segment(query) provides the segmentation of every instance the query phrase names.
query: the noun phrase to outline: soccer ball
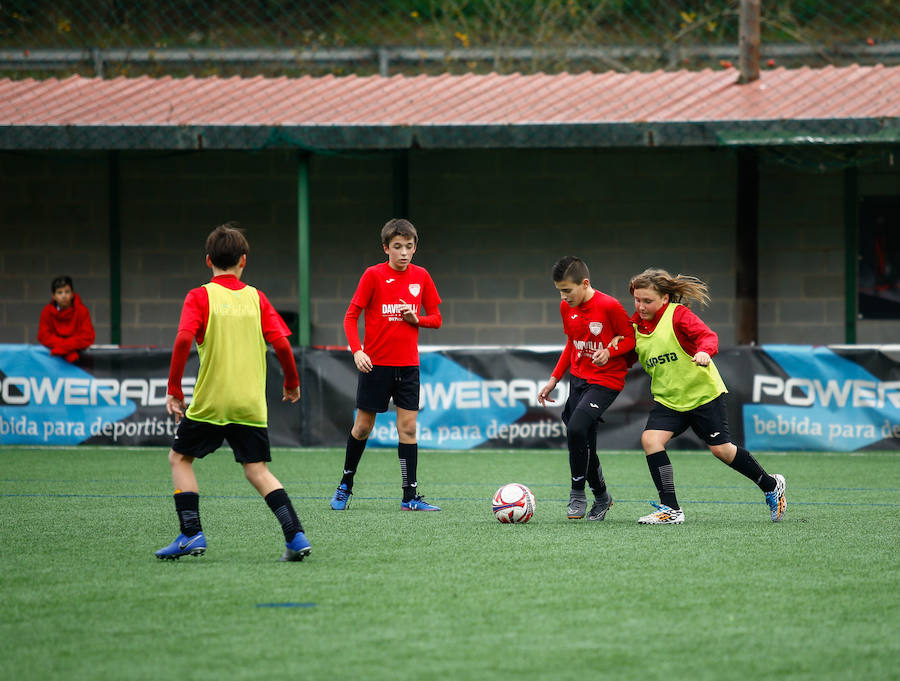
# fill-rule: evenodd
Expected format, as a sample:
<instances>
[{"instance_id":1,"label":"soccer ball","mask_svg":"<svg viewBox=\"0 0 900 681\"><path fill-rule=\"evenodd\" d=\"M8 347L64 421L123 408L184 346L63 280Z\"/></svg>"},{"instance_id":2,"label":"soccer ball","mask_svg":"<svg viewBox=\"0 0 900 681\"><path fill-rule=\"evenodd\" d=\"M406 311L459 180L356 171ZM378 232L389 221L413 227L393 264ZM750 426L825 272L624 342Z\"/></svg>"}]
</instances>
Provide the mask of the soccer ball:
<instances>
[{"instance_id":1,"label":"soccer ball","mask_svg":"<svg viewBox=\"0 0 900 681\"><path fill-rule=\"evenodd\" d=\"M524 485L516 483L509 483L498 489L493 498L493 512L498 521L503 524L526 523L532 518L535 508L535 499L533 493Z\"/></svg>"}]
</instances>

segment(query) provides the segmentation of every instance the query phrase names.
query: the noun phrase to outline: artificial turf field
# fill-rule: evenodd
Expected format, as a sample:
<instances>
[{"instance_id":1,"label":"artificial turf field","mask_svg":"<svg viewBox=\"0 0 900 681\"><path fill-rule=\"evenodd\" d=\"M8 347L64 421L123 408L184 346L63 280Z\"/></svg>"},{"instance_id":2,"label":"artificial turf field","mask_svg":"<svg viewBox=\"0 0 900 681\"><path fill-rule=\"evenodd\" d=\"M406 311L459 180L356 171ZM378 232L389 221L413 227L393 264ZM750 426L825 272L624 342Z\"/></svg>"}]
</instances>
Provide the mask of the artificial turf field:
<instances>
[{"instance_id":1,"label":"artificial turf field","mask_svg":"<svg viewBox=\"0 0 900 681\"><path fill-rule=\"evenodd\" d=\"M686 523L682 526L639 526L635 519L653 510L647 502L656 497L642 453L600 452L614 505L603 523L566 520L568 465L563 451L420 452L420 490L442 513L401 513L396 452L371 449L364 455L349 511L333 512L328 507L344 458L339 450L274 450L272 470L287 487L314 547L303 563L279 563L284 540L274 518L225 449L195 465L201 487L201 515L210 546L205 556L163 562L152 555L178 533L165 450L92 448L42 449L3 447L0 504L2 548L2 679L343 679L610 679L621 680L834 679L897 679L900 666L900 452L756 454L765 468L786 475L788 507L784 522L774 525L756 487L705 452L670 452ZM490 499L497 486L514 481L529 485L537 498L535 518L525 526L500 526L490 513Z\"/></svg>"}]
</instances>

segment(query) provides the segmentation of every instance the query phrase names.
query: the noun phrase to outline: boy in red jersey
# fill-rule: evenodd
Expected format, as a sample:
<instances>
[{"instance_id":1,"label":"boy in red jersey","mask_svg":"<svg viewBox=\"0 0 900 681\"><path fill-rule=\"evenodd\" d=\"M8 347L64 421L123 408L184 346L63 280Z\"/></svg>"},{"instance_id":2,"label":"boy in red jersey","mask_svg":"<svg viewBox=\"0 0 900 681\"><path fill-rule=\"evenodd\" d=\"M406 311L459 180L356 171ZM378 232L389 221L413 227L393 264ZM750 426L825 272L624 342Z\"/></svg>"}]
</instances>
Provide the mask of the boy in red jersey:
<instances>
[{"instance_id":1,"label":"boy in red jersey","mask_svg":"<svg viewBox=\"0 0 900 681\"><path fill-rule=\"evenodd\" d=\"M344 329L355 364L359 371L357 391L357 413L347 441L343 475L330 504L333 510L346 510L353 489L354 477L378 413L388 411L389 400L393 398L397 413L398 446L403 492L401 511L440 511L438 507L427 503L417 492L417 450L416 423L419 401L418 327L439 328L442 320L439 310L441 299L429 274L424 268L412 264L411 260L417 248L417 232L412 223L404 219L392 219L382 227L381 238L387 261L368 268L362 276L344 318ZM357 322L363 310L365 328L364 343L360 344Z\"/></svg>"},{"instance_id":2,"label":"boy in red jersey","mask_svg":"<svg viewBox=\"0 0 900 681\"><path fill-rule=\"evenodd\" d=\"M602 421L602 415L623 389L628 366L625 356L634 348L634 330L622 305L615 298L591 288L589 271L582 259L566 255L555 264L552 272L554 283L561 296L560 310L567 342L549 381L539 390L538 403L554 402L549 396L568 368L571 375L569 396L561 418L566 423L571 475L571 489L567 512L568 519L584 519L587 509L585 481L589 484L594 496L594 503L587 514L588 520L602 521L613 502L607 488L596 452L597 424ZM614 348L610 346L616 336L621 336Z\"/></svg>"},{"instance_id":3,"label":"boy in red jersey","mask_svg":"<svg viewBox=\"0 0 900 681\"><path fill-rule=\"evenodd\" d=\"M192 462L216 450L227 439L249 482L256 488L280 523L287 545L281 561L301 561L312 551L290 499L279 481L267 468L271 459L267 428L267 410L265 390L267 342L272 344L284 372L283 401L297 402L300 398L299 378L292 350L287 340L290 331L262 292L239 281L246 265L249 243L234 222L213 229L206 242L206 263L214 273L211 282L186 294L172 355L165 409L180 423L168 456L175 490L174 499L181 532L170 545L155 552L159 559L177 559L184 555L202 555L207 547L199 516L199 490ZM196 339L201 364L190 407L186 411L181 382L191 346Z\"/></svg>"},{"instance_id":4,"label":"boy in red jersey","mask_svg":"<svg viewBox=\"0 0 900 681\"><path fill-rule=\"evenodd\" d=\"M52 355L60 356L70 363L78 360L80 351L89 347L95 341L95 333L88 308L83 304L78 294L74 292L72 279L68 276L60 276L51 282L52 299L42 310L39 323L38 339L40 343L49 348Z\"/></svg>"}]
</instances>

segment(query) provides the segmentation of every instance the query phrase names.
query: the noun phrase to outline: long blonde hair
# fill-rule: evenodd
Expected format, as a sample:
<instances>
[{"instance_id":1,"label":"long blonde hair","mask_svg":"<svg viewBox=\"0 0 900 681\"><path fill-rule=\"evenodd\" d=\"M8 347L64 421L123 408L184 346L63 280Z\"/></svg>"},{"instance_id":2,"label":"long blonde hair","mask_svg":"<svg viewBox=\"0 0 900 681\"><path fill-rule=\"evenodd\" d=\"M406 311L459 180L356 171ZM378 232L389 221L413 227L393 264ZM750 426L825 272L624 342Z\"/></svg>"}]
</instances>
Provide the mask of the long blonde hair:
<instances>
[{"instance_id":1,"label":"long blonde hair","mask_svg":"<svg viewBox=\"0 0 900 681\"><path fill-rule=\"evenodd\" d=\"M643 272L631 278L629 285L629 290L632 295L636 289L648 288L656 290L660 295L668 294L671 302L681 302L688 299L697 300L702 306L708 306L710 300L707 284L694 276L679 274L673 277L668 271L658 268L648 268Z\"/></svg>"}]
</instances>

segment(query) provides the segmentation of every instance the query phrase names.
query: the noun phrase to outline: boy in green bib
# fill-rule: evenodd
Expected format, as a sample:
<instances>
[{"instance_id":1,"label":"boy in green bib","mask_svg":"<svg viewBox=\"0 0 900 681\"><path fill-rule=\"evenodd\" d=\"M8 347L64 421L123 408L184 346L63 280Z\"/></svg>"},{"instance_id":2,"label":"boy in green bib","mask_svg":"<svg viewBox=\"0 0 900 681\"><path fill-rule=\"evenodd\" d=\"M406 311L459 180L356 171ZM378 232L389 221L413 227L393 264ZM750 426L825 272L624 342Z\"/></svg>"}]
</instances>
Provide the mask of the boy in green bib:
<instances>
[{"instance_id":1,"label":"boy in green bib","mask_svg":"<svg viewBox=\"0 0 900 681\"><path fill-rule=\"evenodd\" d=\"M651 391L654 401L641 441L660 500L657 511L639 519L640 524L679 524L684 522L684 513L679 505L675 492L672 466L665 448L668 441L690 427L716 457L754 482L764 494L774 523L782 520L786 506L784 476L777 474L769 475L746 449L733 443L729 435L725 399L727 389L712 359L718 350L718 336L696 315L680 302L686 298L708 305L708 289L705 283L694 277L683 275L672 276L666 270L650 268L631 279L629 289L634 297L636 311L631 320L636 332L636 351L638 358L651 380Z\"/></svg>"},{"instance_id":2,"label":"boy in green bib","mask_svg":"<svg viewBox=\"0 0 900 681\"><path fill-rule=\"evenodd\" d=\"M212 281L187 293L173 349L165 408L179 424L169 455L180 533L170 545L155 552L159 559L178 559L184 555L202 555L208 546L200 521L198 484L192 464L217 449L227 440L248 481L259 492L281 525L286 545L281 561L302 561L312 550L286 491L266 465L271 459L267 427L266 380L267 342L273 346L284 373L283 400L295 403L300 399L299 375L288 338L290 331L263 292L241 281L250 247L242 231L232 222L213 229L206 241L206 265L212 269ZM197 342L200 365L191 403L186 410L181 382L192 343Z\"/></svg>"}]
</instances>

